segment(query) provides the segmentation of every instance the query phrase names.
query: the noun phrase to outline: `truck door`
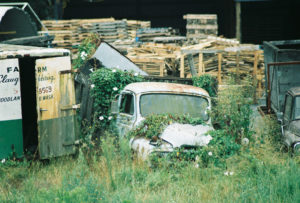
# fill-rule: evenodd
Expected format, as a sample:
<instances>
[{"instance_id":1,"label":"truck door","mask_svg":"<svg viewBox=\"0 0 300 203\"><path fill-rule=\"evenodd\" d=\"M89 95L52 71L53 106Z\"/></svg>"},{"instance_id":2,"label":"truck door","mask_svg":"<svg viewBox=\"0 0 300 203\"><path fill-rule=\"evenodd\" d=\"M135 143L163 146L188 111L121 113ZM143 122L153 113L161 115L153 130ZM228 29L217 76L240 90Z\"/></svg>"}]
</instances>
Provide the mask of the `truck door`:
<instances>
[{"instance_id":1,"label":"truck door","mask_svg":"<svg viewBox=\"0 0 300 203\"><path fill-rule=\"evenodd\" d=\"M120 96L120 103L119 107L120 107L118 116L117 121L117 123L120 137L121 136L125 136L128 131L131 130L135 121L136 115L136 110L135 97L133 93L127 92L123 92Z\"/></svg>"},{"instance_id":2,"label":"truck door","mask_svg":"<svg viewBox=\"0 0 300 203\"><path fill-rule=\"evenodd\" d=\"M58 57L39 59L36 60L37 107L38 115L38 127L39 151L41 160L42 159L76 153L74 144L75 140L75 110L72 108L75 103L75 95L74 84L71 72L70 56Z\"/></svg>"}]
</instances>

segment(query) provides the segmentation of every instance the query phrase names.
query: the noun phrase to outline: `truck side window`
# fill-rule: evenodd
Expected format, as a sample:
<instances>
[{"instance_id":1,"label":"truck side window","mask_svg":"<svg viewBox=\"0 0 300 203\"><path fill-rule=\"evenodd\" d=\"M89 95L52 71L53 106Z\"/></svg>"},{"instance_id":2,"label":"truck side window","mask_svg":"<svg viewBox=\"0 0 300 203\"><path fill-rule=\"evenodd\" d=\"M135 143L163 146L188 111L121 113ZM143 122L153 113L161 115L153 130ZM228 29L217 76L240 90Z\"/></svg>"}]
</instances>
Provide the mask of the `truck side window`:
<instances>
[{"instance_id":1,"label":"truck side window","mask_svg":"<svg viewBox=\"0 0 300 203\"><path fill-rule=\"evenodd\" d=\"M284 115L284 119L285 121L289 121L291 119L292 105L292 97L291 95L287 95L286 98L285 108Z\"/></svg>"},{"instance_id":2,"label":"truck side window","mask_svg":"<svg viewBox=\"0 0 300 203\"><path fill-rule=\"evenodd\" d=\"M300 119L300 96L297 96L295 100L295 114L294 118L296 119Z\"/></svg>"},{"instance_id":3,"label":"truck side window","mask_svg":"<svg viewBox=\"0 0 300 203\"><path fill-rule=\"evenodd\" d=\"M134 98L132 94L123 94L122 96L120 109L120 113L124 113L132 115L134 114Z\"/></svg>"}]
</instances>

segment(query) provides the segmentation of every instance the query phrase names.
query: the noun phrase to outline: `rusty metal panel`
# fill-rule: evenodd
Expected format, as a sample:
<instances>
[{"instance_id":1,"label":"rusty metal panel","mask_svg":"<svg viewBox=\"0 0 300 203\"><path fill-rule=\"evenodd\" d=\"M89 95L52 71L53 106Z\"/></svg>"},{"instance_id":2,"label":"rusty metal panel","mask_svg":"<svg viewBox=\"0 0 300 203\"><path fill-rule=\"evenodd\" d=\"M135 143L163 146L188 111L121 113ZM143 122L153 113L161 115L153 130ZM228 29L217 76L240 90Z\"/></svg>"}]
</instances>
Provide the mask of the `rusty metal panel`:
<instances>
[{"instance_id":1,"label":"rusty metal panel","mask_svg":"<svg viewBox=\"0 0 300 203\"><path fill-rule=\"evenodd\" d=\"M37 104L38 118L39 146L40 156L42 158L46 158L64 155L75 152L74 141L75 143L75 110L72 108L75 103L75 94L73 78L71 72L70 56L59 57L40 59L36 60L37 97L38 105Z\"/></svg>"}]
</instances>

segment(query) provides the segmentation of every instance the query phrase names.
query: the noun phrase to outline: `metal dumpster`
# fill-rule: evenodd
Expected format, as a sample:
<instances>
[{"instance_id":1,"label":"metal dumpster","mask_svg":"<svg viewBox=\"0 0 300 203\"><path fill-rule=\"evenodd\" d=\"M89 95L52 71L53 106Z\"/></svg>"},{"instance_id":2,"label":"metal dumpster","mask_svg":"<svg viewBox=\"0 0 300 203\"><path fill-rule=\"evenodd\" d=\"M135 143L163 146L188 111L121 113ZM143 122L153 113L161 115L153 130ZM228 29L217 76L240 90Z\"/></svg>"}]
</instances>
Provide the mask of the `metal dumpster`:
<instances>
[{"instance_id":1,"label":"metal dumpster","mask_svg":"<svg viewBox=\"0 0 300 203\"><path fill-rule=\"evenodd\" d=\"M264 42L264 58L266 67L265 69L266 87L268 87L268 82L270 87L269 101L270 107L274 110L279 118L283 110L285 95L288 90L293 87L300 87L300 67L299 63L294 64L289 62L300 61L300 40L289 40L287 41L276 41ZM274 65L268 67L271 63L275 64L278 62L288 62L290 63ZM266 88L266 95L268 95L268 88Z\"/></svg>"}]
</instances>

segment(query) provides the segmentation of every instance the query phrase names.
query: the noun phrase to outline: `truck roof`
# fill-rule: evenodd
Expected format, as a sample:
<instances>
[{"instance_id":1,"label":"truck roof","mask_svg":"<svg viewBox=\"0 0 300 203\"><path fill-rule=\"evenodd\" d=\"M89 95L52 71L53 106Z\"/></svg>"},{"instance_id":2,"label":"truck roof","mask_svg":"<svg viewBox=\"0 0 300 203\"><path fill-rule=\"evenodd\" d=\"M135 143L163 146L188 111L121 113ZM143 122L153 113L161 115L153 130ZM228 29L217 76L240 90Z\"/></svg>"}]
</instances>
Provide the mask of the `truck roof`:
<instances>
[{"instance_id":1,"label":"truck roof","mask_svg":"<svg viewBox=\"0 0 300 203\"><path fill-rule=\"evenodd\" d=\"M299 96L300 94L300 87L295 87L291 88L288 92L289 92L293 95L291 96Z\"/></svg>"},{"instance_id":2,"label":"truck roof","mask_svg":"<svg viewBox=\"0 0 300 203\"><path fill-rule=\"evenodd\" d=\"M133 83L126 86L124 89L125 90L131 91L136 93L137 94L141 93L154 92L167 92L180 93L195 94L204 96L209 97L209 94L204 89L197 87L189 85L179 84L175 83L155 82L136 82L138 83Z\"/></svg>"},{"instance_id":3,"label":"truck roof","mask_svg":"<svg viewBox=\"0 0 300 203\"><path fill-rule=\"evenodd\" d=\"M43 47L23 46L19 45L1 44L0 45L0 59L13 58L32 57L46 57L53 56L51 57L60 56L66 56L70 55L70 51L66 49L47 48Z\"/></svg>"}]
</instances>

